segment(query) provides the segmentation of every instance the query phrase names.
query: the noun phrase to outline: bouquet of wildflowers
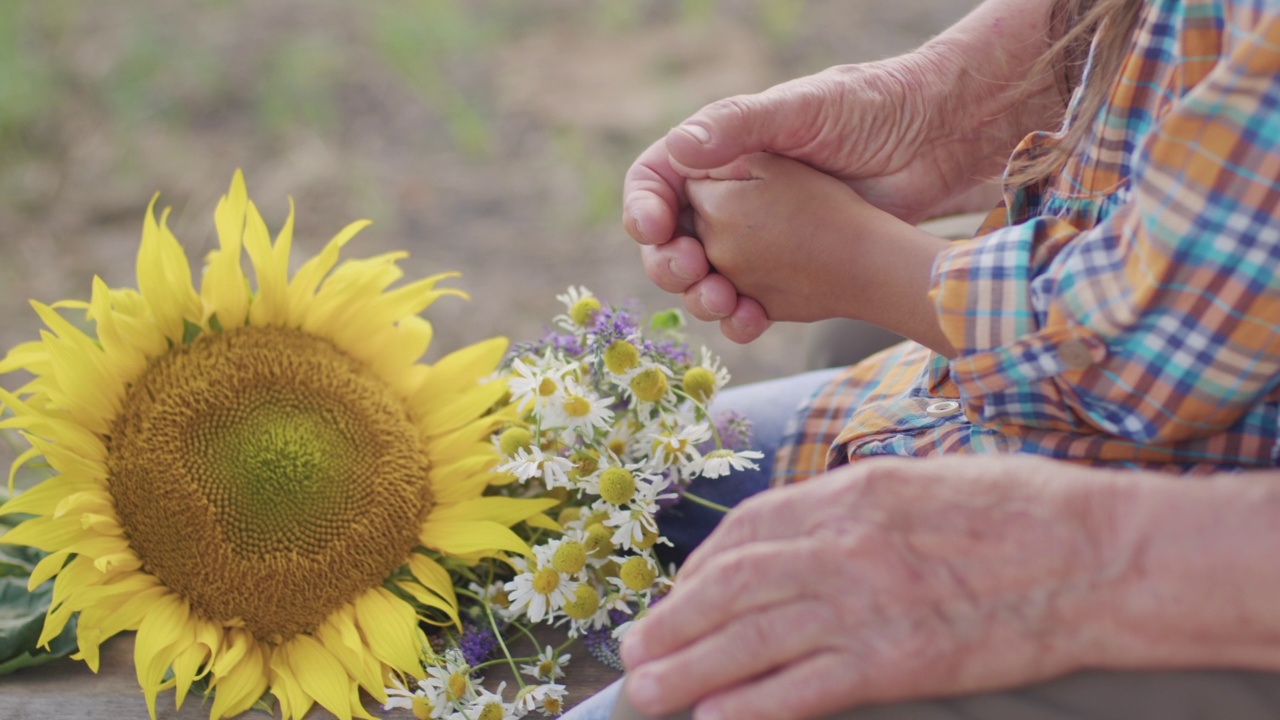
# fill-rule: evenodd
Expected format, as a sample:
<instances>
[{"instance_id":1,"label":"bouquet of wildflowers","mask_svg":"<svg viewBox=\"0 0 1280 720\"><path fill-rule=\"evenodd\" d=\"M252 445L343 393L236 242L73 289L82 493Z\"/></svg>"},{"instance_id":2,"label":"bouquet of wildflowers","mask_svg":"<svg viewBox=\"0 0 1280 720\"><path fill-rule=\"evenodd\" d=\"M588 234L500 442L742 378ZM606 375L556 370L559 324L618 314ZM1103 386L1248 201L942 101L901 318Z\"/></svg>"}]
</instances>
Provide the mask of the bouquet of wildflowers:
<instances>
[{"instance_id":1,"label":"bouquet of wildflowers","mask_svg":"<svg viewBox=\"0 0 1280 720\"><path fill-rule=\"evenodd\" d=\"M618 668L617 638L670 587L670 573L657 558L655 547L666 544L656 518L663 507L680 499L726 509L685 491L695 477L718 478L756 465L762 454L748 449L750 424L733 414L711 417L707 404L729 380L729 374L705 347L696 361L680 337L681 317L677 311L660 312L643 328L633 308L606 305L586 288L572 288L557 297L565 306L552 331L539 341L514 346L502 364L512 410L510 421L491 437L500 454L498 493L513 498L556 498L556 516L525 521L532 555L453 570L472 579L464 595L464 632L442 637L425 679L414 685L393 684L389 706L412 708L418 717L491 720L523 716L535 709L548 716L560 713L566 688L562 682L569 647L580 638L597 659ZM504 638L524 634L536 623L564 628L567 641L558 648L547 646L519 669L532 681L522 680ZM499 663L509 664L520 686L509 703L498 690L484 690L479 671Z\"/></svg>"}]
</instances>

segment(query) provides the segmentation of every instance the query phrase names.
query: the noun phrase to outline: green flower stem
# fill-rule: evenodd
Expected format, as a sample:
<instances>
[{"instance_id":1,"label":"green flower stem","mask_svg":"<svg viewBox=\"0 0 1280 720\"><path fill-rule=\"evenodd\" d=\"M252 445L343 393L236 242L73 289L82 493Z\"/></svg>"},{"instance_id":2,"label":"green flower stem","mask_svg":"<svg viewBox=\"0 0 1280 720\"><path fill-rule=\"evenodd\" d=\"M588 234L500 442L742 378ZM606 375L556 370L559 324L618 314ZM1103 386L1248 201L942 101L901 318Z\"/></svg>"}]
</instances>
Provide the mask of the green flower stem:
<instances>
[{"instance_id":1,"label":"green flower stem","mask_svg":"<svg viewBox=\"0 0 1280 720\"><path fill-rule=\"evenodd\" d=\"M510 621L509 625L513 626L528 638L533 644L536 652L538 649L538 641L531 631L523 625L513 620L514 621Z\"/></svg>"},{"instance_id":2,"label":"green flower stem","mask_svg":"<svg viewBox=\"0 0 1280 720\"><path fill-rule=\"evenodd\" d=\"M482 603L487 618L505 658L511 669L516 681L519 685L521 690L525 688L526 684L521 677L519 670L507 645L501 631L498 627L492 611L491 605L487 599ZM491 570L486 586L492 583L492 572Z\"/></svg>"},{"instance_id":3,"label":"green flower stem","mask_svg":"<svg viewBox=\"0 0 1280 720\"><path fill-rule=\"evenodd\" d=\"M570 637L562 644L554 649L554 656L559 656L562 654L577 642L577 639Z\"/></svg>"},{"instance_id":4,"label":"green flower stem","mask_svg":"<svg viewBox=\"0 0 1280 720\"><path fill-rule=\"evenodd\" d=\"M706 419L710 427L714 441L716 450L723 449L723 444L715 422L711 417L709 409L699 402L681 390L673 388L672 392L677 396L693 404L695 408L695 419L699 420Z\"/></svg>"},{"instance_id":5,"label":"green flower stem","mask_svg":"<svg viewBox=\"0 0 1280 720\"><path fill-rule=\"evenodd\" d=\"M726 514L730 512L731 508L700 497L693 493L683 492L681 497L697 504Z\"/></svg>"}]
</instances>

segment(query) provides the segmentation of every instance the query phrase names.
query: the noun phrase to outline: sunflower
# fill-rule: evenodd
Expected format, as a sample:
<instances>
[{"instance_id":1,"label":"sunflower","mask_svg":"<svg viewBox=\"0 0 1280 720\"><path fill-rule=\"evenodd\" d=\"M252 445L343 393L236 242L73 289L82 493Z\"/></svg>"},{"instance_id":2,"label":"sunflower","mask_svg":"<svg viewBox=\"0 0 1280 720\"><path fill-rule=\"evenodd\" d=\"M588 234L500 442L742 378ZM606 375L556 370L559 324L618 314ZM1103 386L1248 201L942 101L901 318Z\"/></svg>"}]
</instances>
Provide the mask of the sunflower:
<instances>
[{"instance_id":1,"label":"sunflower","mask_svg":"<svg viewBox=\"0 0 1280 720\"><path fill-rule=\"evenodd\" d=\"M0 540L48 552L31 577L31 588L53 578L52 602L39 643L45 646L77 612L78 657L97 671L100 643L123 631L136 631L135 669L153 719L157 691L174 685L178 707L198 679L213 693L211 718L239 715L269 690L286 718L301 717L316 703L339 717L366 716L358 690L384 703L388 675L420 677L429 647L419 621L457 623L458 605L446 559L467 563L529 550L511 526L549 523L541 513L555 501L484 496L499 458L486 437L512 418L503 381L488 381L507 346L503 337L477 343L426 365L420 361L432 338L432 325L418 315L441 296L465 294L435 287L452 272L391 288L401 277L399 252L338 264L340 251L367 222L351 223L289 278L293 210L273 243L238 171L214 212L219 245L209 256L198 293L186 254L150 202L137 259L137 290L110 288L96 277L89 302L31 303L48 328L41 340L18 345L0 363L0 374L26 370L31 380L14 392L0 390L0 410L11 411L0 427L17 430L30 444L9 473L41 457L56 473L0 507L0 514L32 514ZM84 310L94 331L81 331L57 310ZM255 277L254 290L241 264L246 253Z\"/></svg>"}]
</instances>

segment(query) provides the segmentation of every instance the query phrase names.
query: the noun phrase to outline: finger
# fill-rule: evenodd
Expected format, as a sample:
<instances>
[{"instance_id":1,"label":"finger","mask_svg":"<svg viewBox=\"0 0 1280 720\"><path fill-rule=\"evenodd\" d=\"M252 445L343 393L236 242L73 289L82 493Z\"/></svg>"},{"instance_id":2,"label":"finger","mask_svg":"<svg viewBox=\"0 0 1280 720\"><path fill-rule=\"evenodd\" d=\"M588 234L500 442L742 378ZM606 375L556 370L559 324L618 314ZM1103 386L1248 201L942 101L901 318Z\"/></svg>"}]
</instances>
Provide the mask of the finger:
<instances>
[{"instance_id":1,"label":"finger","mask_svg":"<svg viewBox=\"0 0 1280 720\"><path fill-rule=\"evenodd\" d=\"M813 80L799 78L756 94L731 97L709 104L667 133L665 141L673 165L686 171L709 170L727 165L739 156L765 151L789 155L810 145L822 127L823 101L821 89Z\"/></svg>"},{"instance_id":2,"label":"finger","mask_svg":"<svg viewBox=\"0 0 1280 720\"><path fill-rule=\"evenodd\" d=\"M710 269L703 247L696 239L686 236L678 236L669 242L657 245L641 245L642 264L649 279L658 287L667 292L683 294L695 283L708 276Z\"/></svg>"},{"instance_id":3,"label":"finger","mask_svg":"<svg viewBox=\"0 0 1280 720\"><path fill-rule=\"evenodd\" d=\"M696 318L706 321L716 321L729 316L737 306L739 301L736 289L726 277L718 273L710 272L706 276L689 287L683 294L683 303L687 311Z\"/></svg>"},{"instance_id":4,"label":"finger","mask_svg":"<svg viewBox=\"0 0 1280 720\"><path fill-rule=\"evenodd\" d=\"M672 168L664 140L659 140L644 151L631 166L625 175L623 191L623 226L637 242L644 244L656 244L668 241L673 237L679 211L686 203L684 192L684 178Z\"/></svg>"},{"instance_id":5,"label":"finger","mask_svg":"<svg viewBox=\"0 0 1280 720\"><path fill-rule=\"evenodd\" d=\"M649 715L662 715L690 707L699 699L722 689L726 689L828 647L836 621L827 605L816 600L803 600L772 607L737 618L714 633L671 655L644 665L628 674L627 691L632 704Z\"/></svg>"},{"instance_id":6,"label":"finger","mask_svg":"<svg viewBox=\"0 0 1280 720\"><path fill-rule=\"evenodd\" d=\"M805 720L827 716L851 707L863 699L860 692L863 685L856 659L842 653L826 651L797 660L772 673L756 678L714 695L699 703L693 714L699 720Z\"/></svg>"},{"instance_id":7,"label":"finger","mask_svg":"<svg viewBox=\"0 0 1280 720\"><path fill-rule=\"evenodd\" d=\"M762 335L772 324L764 308L754 299L744 296L739 296L737 304L729 316L721 320L721 332L725 337L734 342L741 344L750 343Z\"/></svg>"},{"instance_id":8,"label":"finger","mask_svg":"<svg viewBox=\"0 0 1280 720\"><path fill-rule=\"evenodd\" d=\"M803 538L749 545L733 549L711 560L699 575L677 581L671 592L630 629L622 643L622 659L627 668L634 670L644 663L663 657L717 630L733 619L759 609L801 597L818 574L813 566L816 553L813 541Z\"/></svg>"},{"instance_id":9,"label":"finger","mask_svg":"<svg viewBox=\"0 0 1280 720\"><path fill-rule=\"evenodd\" d=\"M831 514L845 512L832 502L832 493L841 494L848 485L864 474L863 466L878 464L878 459L845 466L802 483L773 488L748 498L732 509L705 540L690 554L680 569L677 578L681 582L702 572L709 562L738 547L758 543L810 537L814 528L827 520Z\"/></svg>"},{"instance_id":10,"label":"finger","mask_svg":"<svg viewBox=\"0 0 1280 720\"><path fill-rule=\"evenodd\" d=\"M770 152L757 152L736 157L726 165L704 171L705 179L716 180L732 180L743 181L765 179L778 174L808 167L796 161ZM683 172L683 167L673 161L673 168Z\"/></svg>"}]
</instances>

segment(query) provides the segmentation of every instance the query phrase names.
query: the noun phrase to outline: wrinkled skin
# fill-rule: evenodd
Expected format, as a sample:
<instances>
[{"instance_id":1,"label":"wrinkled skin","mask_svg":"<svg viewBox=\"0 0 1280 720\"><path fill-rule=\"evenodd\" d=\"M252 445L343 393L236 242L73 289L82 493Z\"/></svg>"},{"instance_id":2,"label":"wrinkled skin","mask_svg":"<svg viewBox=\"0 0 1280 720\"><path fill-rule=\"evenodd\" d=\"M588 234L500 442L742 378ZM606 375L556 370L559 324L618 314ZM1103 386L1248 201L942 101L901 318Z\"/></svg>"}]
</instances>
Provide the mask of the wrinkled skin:
<instances>
[{"instance_id":1,"label":"wrinkled skin","mask_svg":"<svg viewBox=\"0 0 1280 720\"><path fill-rule=\"evenodd\" d=\"M633 628L623 641L623 658L629 669L629 699L640 711L660 715L696 704L695 718L805 719L861 704L1011 687L1069 672L1088 656L1091 637L1079 617L1130 559L1115 549L1115 512L1108 500L1114 474L1036 458L1014 458L878 459L859 462L801 484L755 496L732 513L681 569L673 592Z\"/></svg>"},{"instance_id":2,"label":"wrinkled skin","mask_svg":"<svg viewBox=\"0 0 1280 720\"><path fill-rule=\"evenodd\" d=\"M731 282L713 271L693 232L685 180L704 176L746 154L764 151L792 158L839 179L870 204L906 222L973 205L972 194L983 192L982 175L996 172L1009 142L991 143L1002 149L995 152L956 127L955 114L942 107L921 82L937 61L922 52L883 62L839 67L782 84L758 94L733 97L708 105L644 151L628 171L624 184L624 227L642 246L642 260L650 280L666 291L683 294L687 309L702 320L722 320L722 332L739 343L755 339L769 324L759 303L738 294ZM710 139L703 143L687 128L699 128Z\"/></svg>"}]
</instances>

